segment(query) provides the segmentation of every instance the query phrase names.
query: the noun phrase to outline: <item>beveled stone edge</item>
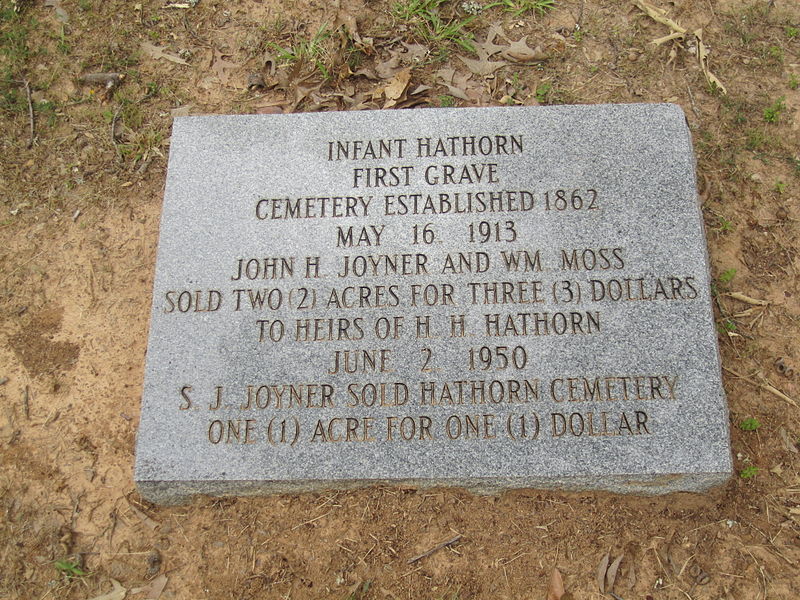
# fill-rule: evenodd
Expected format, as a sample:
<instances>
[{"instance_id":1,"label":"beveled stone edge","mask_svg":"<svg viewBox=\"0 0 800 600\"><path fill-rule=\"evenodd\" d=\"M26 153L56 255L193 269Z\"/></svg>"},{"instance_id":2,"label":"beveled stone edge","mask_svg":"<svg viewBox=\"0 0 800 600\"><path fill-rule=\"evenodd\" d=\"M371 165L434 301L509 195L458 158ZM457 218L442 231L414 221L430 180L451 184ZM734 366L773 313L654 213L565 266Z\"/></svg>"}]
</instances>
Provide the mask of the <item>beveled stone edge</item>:
<instances>
[{"instance_id":1,"label":"beveled stone edge","mask_svg":"<svg viewBox=\"0 0 800 600\"><path fill-rule=\"evenodd\" d=\"M700 493L726 484L732 475L732 470L727 471L691 473L621 474L599 476L494 478L395 479L344 479L285 481L219 481L201 480L187 481L139 480L135 481L138 492L145 500L160 505L172 505L187 504L201 496L222 497L242 497L352 490L380 486L399 488L441 488L460 489L478 495L498 495L504 492L524 489L545 491L586 492L602 491L625 495L657 496L678 492L693 492Z\"/></svg>"}]
</instances>

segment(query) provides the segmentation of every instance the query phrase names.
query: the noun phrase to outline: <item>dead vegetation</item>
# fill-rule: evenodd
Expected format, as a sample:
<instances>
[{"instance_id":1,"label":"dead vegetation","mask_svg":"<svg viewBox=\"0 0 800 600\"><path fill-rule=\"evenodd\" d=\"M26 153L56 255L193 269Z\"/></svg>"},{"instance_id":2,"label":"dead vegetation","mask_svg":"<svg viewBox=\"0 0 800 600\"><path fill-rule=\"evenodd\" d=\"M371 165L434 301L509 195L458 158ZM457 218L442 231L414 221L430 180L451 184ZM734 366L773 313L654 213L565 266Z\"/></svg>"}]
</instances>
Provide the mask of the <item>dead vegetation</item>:
<instances>
[{"instance_id":1,"label":"dead vegetation","mask_svg":"<svg viewBox=\"0 0 800 600\"><path fill-rule=\"evenodd\" d=\"M800 596L799 380L798 230L800 183L800 6L788 0L606 1L338 0L322 4L296 1L100 2L89 0L4 0L0 2L0 189L2 356L0 363L0 598L138 599L216 598L514 598L793 599ZM156 508L137 499L131 473L159 213L172 116L205 113L254 113L495 105L666 101L682 105L693 133L715 288L715 306L730 411L737 474L727 487L704 497L631 498L524 491L486 499L454 490L417 491L391 488L257 499L204 500L182 508Z\"/></svg>"}]
</instances>

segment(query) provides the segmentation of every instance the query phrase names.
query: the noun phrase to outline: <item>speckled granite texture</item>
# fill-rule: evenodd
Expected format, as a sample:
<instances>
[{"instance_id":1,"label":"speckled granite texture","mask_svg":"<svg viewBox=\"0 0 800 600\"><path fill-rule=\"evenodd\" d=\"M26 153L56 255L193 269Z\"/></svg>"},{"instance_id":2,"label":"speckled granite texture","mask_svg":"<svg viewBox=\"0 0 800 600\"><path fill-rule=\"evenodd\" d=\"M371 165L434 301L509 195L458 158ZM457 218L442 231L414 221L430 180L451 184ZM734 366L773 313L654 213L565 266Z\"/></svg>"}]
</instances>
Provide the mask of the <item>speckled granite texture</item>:
<instances>
[{"instance_id":1,"label":"speckled granite texture","mask_svg":"<svg viewBox=\"0 0 800 600\"><path fill-rule=\"evenodd\" d=\"M464 487L483 494L511 488L592 489L641 494L704 489L723 483L731 474L729 430L710 295L707 252L695 185L695 163L686 119L677 105L614 105L410 110L280 115L180 117L174 123L156 269L135 474L140 493L156 503L179 503L197 494L238 495L346 488L379 483Z\"/></svg>"}]
</instances>

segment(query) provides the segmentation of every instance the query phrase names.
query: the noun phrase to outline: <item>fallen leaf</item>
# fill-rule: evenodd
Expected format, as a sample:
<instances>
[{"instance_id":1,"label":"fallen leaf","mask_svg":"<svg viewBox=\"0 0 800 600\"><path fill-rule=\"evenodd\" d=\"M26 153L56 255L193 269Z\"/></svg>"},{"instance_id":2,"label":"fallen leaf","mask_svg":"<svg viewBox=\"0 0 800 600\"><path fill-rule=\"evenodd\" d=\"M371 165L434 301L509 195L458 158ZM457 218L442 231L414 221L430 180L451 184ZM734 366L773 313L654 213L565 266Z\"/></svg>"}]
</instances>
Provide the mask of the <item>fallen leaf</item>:
<instances>
[{"instance_id":1,"label":"fallen leaf","mask_svg":"<svg viewBox=\"0 0 800 600\"><path fill-rule=\"evenodd\" d=\"M486 38L483 42L477 42L474 44L476 53L479 56L477 60L459 56L459 59L466 64L469 69L474 73L485 77L492 74L497 69L507 64L505 61L489 61L490 57L507 48L507 46L496 44L494 41L497 36L502 34L502 28L496 25L492 25L487 33Z\"/></svg>"},{"instance_id":2,"label":"fallen leaf","mask_svg":"<svg viewBox=\"0 0 800 600\"><path fill-rule=\"evenodd\" d=\"M708 63L709 50L702 41L702 28L695 30L690 35L688 30L666 16L668 11L649 4L643 0L633 0L633 4L654 20L669 27L673 31L669 35L653 40L652 44L659 45L668 41L679 40L684 40L687 46L697 57L699 65L708 83L720 90L723 94L727 94L727 90L720 80L711 72ZM677 56L677 50L674 44L668 56L667 65L671 64Z\"/></svg>"},{"instance_id":3,"label":"fallen leaf","mask_svg":"<svg viewBox=\"0 0 800 600\"><path fill-rule=\"evenodd\" d=\"M656 21L669 27L675 32L681 34L685 34L687 30L672 20L666 17L667 11L663 9L654 6L642 0L634 0L632 3L649 16Z\"/></svg>"},{"instance_id":4,"label":"fallen leaf","mask_svg":"<svg viewBox=\"0 0 800 600\"><path fill-rule=\"evenodd\" d=\"M267 72L269 76L274 76L275 72L278 62L277 58L273 54L268 51L265 51L263 58L264 67L267 68Z\"/></svg>"},{"instance_id":5,"label":"fallen leaf","mask_svg":"<svg viewBox=\"0 0 800 600\"><path fill-rule=\"evenodd\" d=\"M346 11L339 8L336 13L332 26L333 30L339 30L340 28L344 28L348 36L355 44L360 45L362 44L362 40L357 28L357 22L355 16Z\"/></svg>"},{"instance_id":6,"label":"fallen leaf","mask_svg":"<svg viewBox=\"0 0 800 600\"><path fill-rule=\"evenodd\" d=\"M792 453L799 453L795 445L792 441L787 432L785 428L781 427L779 430L779 435L781 439L785 449Z\"/></svg>"},{"instance_id":7,"label":"fallen leaf","mask_svg":"<svg viewBox=\"0 0 800 600\"><path fill-rule=\"evenodd\" d=\"M515 42L511 42L509 46L501 51L501 57L510 60L519 62L534 61L540 61L548 58L539 45L535 49L531 49L526 42L527 36L523 36L521 39Z\"/></svg>"},{"instance_id":8,"label":"fallen leaf","mask_svg":"<svg viewBox=\"0 0 800 600\"><path fill-rule=\"evenodd\" d=\"M710 70L708 64L708 60L709 52L702 39L702 29L698 29L693 32L697 39L697 54L699 63L708 83L718 88L723 94L727 94L727 90L721 82Z\"/></svg>"},{"instance_id":9,"label":"fallen leaf","mask_svg":"<svg viewBox=\"0 0 800 600\"><path fill-rule=\"evenodd\" d=\"M364 67L351 74L354 76L363 76L371 80L378 80L379 78L378 74L374 70L369 67Z\"/></svg>"},{"instance_id":10,"label":"fallen leaf","mask_svg":"<svg viewBox=\"0 0 800 600\"><path fill-rule=\"evenodd\" d=\"M215 50L214 57L211 67L212 71L216 74L222 84L226 86L229 84L231 77L233 71L239 67L239 65L225 59L222 53Z\"/></svg>"},{"instance_id":11,"label":"fallen leaf","mask_svg":"<svg viewBox=\"0 0 800 600\"><path fill-rule=\"evenodd\" d=\"M131 589L131 594L138 594L142 593L146 594L142 600L159 600L168 581L168 577L163 574L151 581L148 585L144 587Z\"/></svg>"},{"instance_id":12,"label":"fallen leaf","mask_svg":"<svg viewBox=\"0 0 800 600\"><path fill-rule=\"evenodd\" d=\"M392 52L389 59L376 63L375 67L375 71L380 78L387 79L392 78L400 67L401 59L399 52Z\"/></svg>"},{"instance_id":13,"label":"fallen leaf","mask_svg":"<svg viewBox=\"0 0 800 600\"><path fill-rule=\"evenodd\" d=\"M606 583L606 588L609 592L613 592L614 585L619 567L624 555L620 555L620 556L616 558L608 569L605 577Z\"/></svg>"},{"instance_id":14,"label":"fallen leaf","mask_svg":"<svg viewBox=\"0 0 800 600\"><path fill-rule=\"evenodd\" d=\"M116 580L112 579L110 581L112 582L113 588L110 592L90 599L88 600L122 600L126 597L127 590L123 587Z\"/></svg>"},{"instance_id":15,"label":"fallen leaf","mask_svg":"<svg viewBox=\"0 0 800 600\"><path fill-rule=\"evenodd\" d=\"M603 557L600 562L597 568L596 578L596 582L599 590L601 594L605 594L605 579L609 563L610 558L610 554L607 552Z\"/></svg>"},{"instance_id":16,"label":"fallen leaf","mask_svg":"<svg viewBox=\"0 0 800 600\"><path fill-rule=\"evenodd\" d=\"M406 56L412 63L418 63L425 59L429 53L429 47L419 44L409 44L402 42L407 51Z\"/></svg>"},{"instance_id":17,"label":"fallen leaf","mask_svg":"<svg viewBox=\"0 0 800 600\"><path fill-rule=\"evenodd\" d=\"M396 104L402 99L411 79L411 68L405 68L396 74L386 85L383 89L383 95L387 98L383 108L390 108Z\"/></svg>"},{"instance_id":18,"label":"fallen leaf","mask_svg":"<svg viewBox=\"0 0 800 600\"><path fill-rule=\"evenodd\" d=\"M435 74L441 83L447 88L451 96L467 101L471 101L471 98L467 94L466 85L470 75L460 76L457 79L455 70L451 68L444 68L437 71Z\"/></svg>"},{"instance_id":19,"label":"fallen leaf","mask_svg":"<svg viewBox=\"0 0 800 600\"><path fill-rule=\"evenodd\" d=\"M286 106L287 112L293 112L304 100L321 87L321 84L309 86L306 86L298 84L295 89L295 96L293 102Z\"/></svg>"},{"instance_id":20,"label":"fallen leaf","mask_svg":"<svg viewBox=\"0 0 800 600\"><path fill-rule=\"evenodd\" d=\"M562 598L565 594L565 590L562 577L558 569L554 568L551 574L547 596L547 600L562 600Z\"/></svg>"},{"instance_id":21,"label":"fallen leaf","mask_svg":"<svg viewBox=\"0 0 800 600\"><path fill-rule=\"evenodd\" d=\"M493 72L507 64L505 61L491 61L486 58L482 58L477 60L466 58L462 56L457 56L461 61L465 63L468 68L474 73L485 77L492 74Z\"/></svg>"},{"instance_id":22,"label":"fallen leaf","mask_svg":"<svg viewBox=\"0 0 800 600\"><path fill-rule=\"evenodd\" d=\"M162 58L175 63L184 65L188 65L187 62L178 56L165 51L163 48L156 46L147 42L143 42L140 47L144 53L155 60Z\"/></svg>"},{"instance_id":23,"label":"fallen leaf","mask_svg":"<svg viewBox=\"0 0 800 600\"><path fill-rule=\"evenodd\" d=\"M503 28L496 24L489 27L485 40L482 42L475 42L476 53L481 57L488 57L504 50L507 47L493 42L498 35L505 37L502 29Z\"/></svg>"}]
</instances>

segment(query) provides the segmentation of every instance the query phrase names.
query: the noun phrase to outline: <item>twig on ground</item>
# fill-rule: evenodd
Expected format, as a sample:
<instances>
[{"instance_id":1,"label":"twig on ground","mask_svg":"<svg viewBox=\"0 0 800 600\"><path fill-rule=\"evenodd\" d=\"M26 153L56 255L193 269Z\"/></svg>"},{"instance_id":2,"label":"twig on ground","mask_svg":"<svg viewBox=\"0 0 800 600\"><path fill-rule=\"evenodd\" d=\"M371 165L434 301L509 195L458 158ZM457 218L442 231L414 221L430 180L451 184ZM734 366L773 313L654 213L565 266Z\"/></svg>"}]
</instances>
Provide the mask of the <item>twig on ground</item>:
<instances>
[{"instance_id":1,"label":"twig on ground","mask_svg":"<svg viewBox=\"0 0 800 600\"><path fill-rule=\"evenodd\" d=\"M112 143L115 147L117 146L116 133L116 124L122 107L118 107L115 111L112 120L110 128L110 134Z\"/></svg>"},{"instance_id":2,"label":"twig on ground","mask_svg":"<svg viewBox=\"0 0 800 600\"><path fill-rule=\"evenodd\" d=\"M408 559L407 564L412 564L430 555L439 550L456 543L462 539L462 534L458 534L452 538L442 542L438 544L429 550L417 556Z\"/></svg>"},{"instance_id":3,"label":"twig on ground","mask_svg":"<svg viewBox=\"0 0 800 600\"><path fill-rule=\"evenodd\" d=\"M701 115L696 105L694 97L692 93L690 85L687 82L687 89L692 109L696 116L700 119Z\"/></svg>"},{"instance_id":4,"label":"twig on ground","mask_svg":"<svg viewBox=\"0 0 800 600\"><path fill-rule=\"evenodd\" d=\"M328 512L307 521L298 524L291 528L292 532L293 531L304 525L312 523L327 516L332 511L328 511Z\"/></svg>"},{"instance_id":5,"label":"twig on ground","mask_svg":"<svg viewBox=\"0 0 800 600\"><path fill-rule=\"evenodd\" d=\"M125 75L120 73L89 73L80 77L80 81L87 84L101 84L109 89L119 84L125 77Z\"/></svg>"},{"instance_id":6,"label":"twig on ground","mask_svg":"<svg viewBox=\"0 0 800 600\"><path fill-rule=\"evenodd\" d=\"M776 388L770 382L762 383L754 380L746 376L742 375L731 369L724 366L722 368L729 373L757 387L759 387L769 392L779 398L796 407L800 408L797 402Z\"/></svg>"},{"instance_id":7,"label":"twig on ground","mask_svg":"<svg viewBox=\"0 0 800 600\"><path fill-rule=\"evenodd\" d=\"M745 303L757 306L765 306L769 305L769 301L755 299L739 292L732 292L725 295Z\"/></svg>"}]
</instances>

